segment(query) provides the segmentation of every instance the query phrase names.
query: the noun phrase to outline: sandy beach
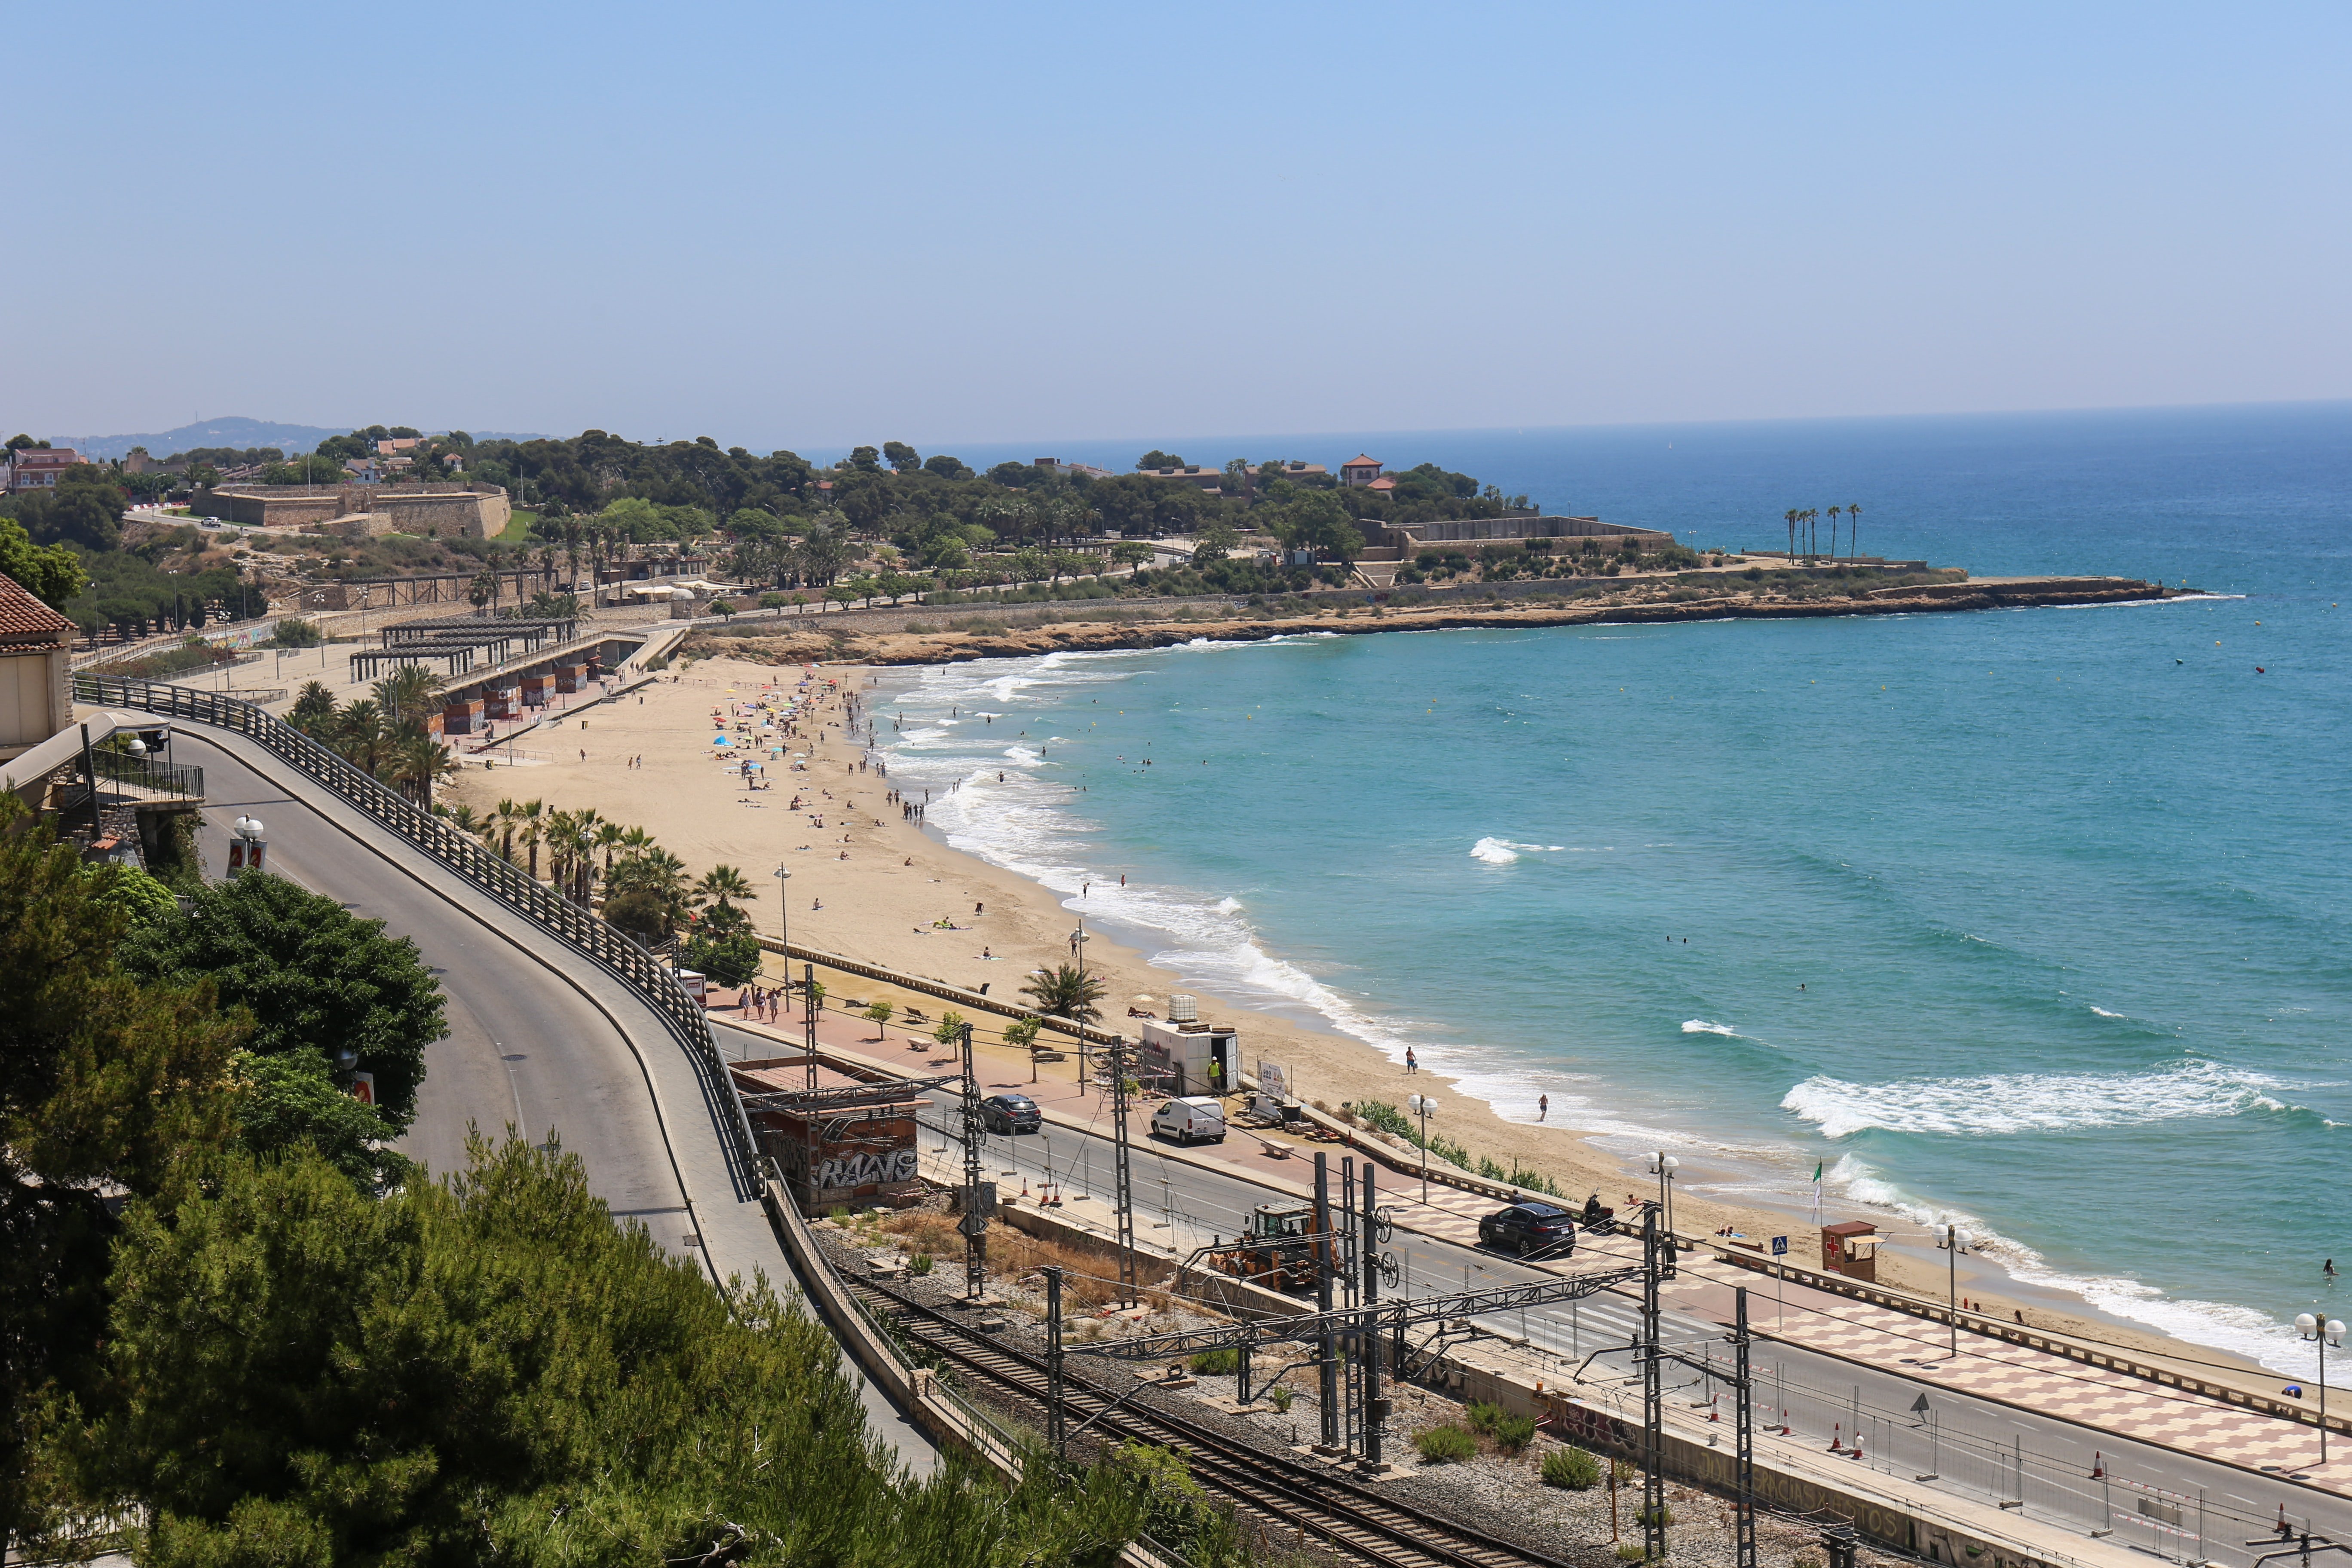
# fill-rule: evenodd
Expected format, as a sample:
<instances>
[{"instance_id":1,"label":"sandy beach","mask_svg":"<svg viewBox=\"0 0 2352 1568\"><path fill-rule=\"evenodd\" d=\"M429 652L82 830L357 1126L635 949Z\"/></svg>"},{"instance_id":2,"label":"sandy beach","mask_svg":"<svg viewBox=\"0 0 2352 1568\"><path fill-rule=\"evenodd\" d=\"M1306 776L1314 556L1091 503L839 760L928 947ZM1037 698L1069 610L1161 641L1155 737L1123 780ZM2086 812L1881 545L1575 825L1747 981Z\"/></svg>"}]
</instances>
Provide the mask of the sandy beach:
<instances>
[{"instance_id":1,"label":"sandy beach","mask_svg":"<svg viewBox=\"0 0 2352 1568\"><path fill-rule=\"evenodd\" d=\"M759 891L750 911L761 932L1013 1000L1032 968L1067 959L1069 933L1084 906L944 845L888 801L889 778L858 767L865 748L844 740L845 693L866 689L872 674L858 665L761 664L723 658L695 661L613 701L549 723L520 739L523 759L488 769L469 764L444 796L488 813L501 798L595 810L619 824L644 827L698 877L716 864L735 866ZM1656 1189L1642 1168L1571 1131L1507 1120L1428 1070L1413 1076L1352 1037L1238 1007L1102 935L1087 943L1087 965L1107 978L1105 1026L1116 1028L1131 1004L1160 1013L1171 990L1198 994L1203 1016L1236 1025L1245 1062L1283 1061L1299 1097L1331 1109L1368 1097L1399 1104L1417 1090L1440 1103L1434 1127L1477 1153L1543 1172L1577 1200L1592 1192L1612 1205ZM1958 1290L1993 1314L2178 1359L2251 1370L2252 1363L2093 1311L2076 1298L2020 1283L1973 1258L1963 1262ZM1794 1261L1816 1259L1818 1241L1804 1198L1792 1190L1785 1205L1728 1205L1706 1196L1708 1182L1743 1175L1685 1155L1675 1203L1676 1227L1687 1235L1730 1229L1750 1237L1789 1235ZM749 790L712 742L716 711L732 718L734 702L791 692L805 676L815 705L782 759L754 750L773 786ZM1881 1254L1881 1281L1940 1298L1946 1289L1945 1258L1916 1227L1889 1215L1832 1205L1825 1218L1872 1217L1893 1239ZM777 868L791 871L786 908L779 910ZM782 977L782 960L770 957L767 977Z\"/></svg>"}]
</instances>

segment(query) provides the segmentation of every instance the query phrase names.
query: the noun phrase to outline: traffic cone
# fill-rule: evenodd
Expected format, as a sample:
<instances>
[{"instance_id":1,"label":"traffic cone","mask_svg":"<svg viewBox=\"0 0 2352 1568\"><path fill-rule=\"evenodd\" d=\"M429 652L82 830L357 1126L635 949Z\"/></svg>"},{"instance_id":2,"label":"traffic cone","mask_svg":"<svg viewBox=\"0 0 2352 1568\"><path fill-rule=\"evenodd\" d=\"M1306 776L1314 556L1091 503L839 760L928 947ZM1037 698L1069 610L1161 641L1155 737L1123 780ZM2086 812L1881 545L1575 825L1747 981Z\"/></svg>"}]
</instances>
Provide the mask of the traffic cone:
<instances>
[{"instance_id":1,"label":"traffic cone","mask_svg":"<svg viewBox=\"0 0 2352 1568\"><path fill-rule=\"evenodd\" d=\"M1864 1457L1862 1433L1858 1426L1856 1441L1850 1449L1848 1457L1856 1461L1862 1460Z\"/></svg>"},{"instance_id":2,"label":"traffic cone","mask_svg":"<svg viewBox=\"0 0 2352 1568\"><path fill-rule=\"evenodd\" d=\"M1720 1416L1718 1406L1719 1395L1711 1395L1707 1418L1709 1422L1719 1422Z\"/></svg>"},{"instance_id":3,"label":"traffic cone","mask_svg":"<svg viewBox=\"0 0 2352 1568\"><path fill-rule=\"evenodd\" d=\"M2104 1479L2105 1475L2103 1461L2103 1454L2095 1450L2095 1461L2094 1468L2090 1474L2089 1479Z\"/></svg>"},{"instance_id":4,"label":"traffic cone","mask_svg":"<svg viewBox=\"0 0 2352 1568\"><path fill-rule=\"evenodd\" d=\"M1842 1426L1833 1426L1833 1431L1832 1441L1829 1447L1828 1451L1832 1454L1841 1454L1844 1451L1842 1437Z\"/></svg>"},{"instance_id":5,"label":"traffic cone","mask_svg":"<svg viewBox=\"0 0 2352 1568\"><path fill-rule=\"evenodd\" d=\"M1024 1200L1030 1197L1030 1190L1028 1183L1024 1175L1023 1189L1021 1196Z\"/></svg>"}]
</instances>

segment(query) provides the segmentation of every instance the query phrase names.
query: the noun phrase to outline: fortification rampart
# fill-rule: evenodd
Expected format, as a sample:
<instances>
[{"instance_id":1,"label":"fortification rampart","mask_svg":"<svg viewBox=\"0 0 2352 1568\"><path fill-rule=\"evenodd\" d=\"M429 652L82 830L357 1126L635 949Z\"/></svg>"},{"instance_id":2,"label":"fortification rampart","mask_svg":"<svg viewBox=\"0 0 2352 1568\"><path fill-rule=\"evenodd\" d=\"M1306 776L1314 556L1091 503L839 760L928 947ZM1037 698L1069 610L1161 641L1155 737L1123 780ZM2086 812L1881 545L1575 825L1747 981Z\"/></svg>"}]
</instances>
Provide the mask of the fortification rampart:
<instances>
[{"instance_id":1,"label":"fortification rampart","mask_svg":"<svg viewBox=\"0 0 2352 1568\"><path fill-rule=\"evenodd\" d=\"M238 485L198 491L189 505L193 513L270 531L312 531L353 533L402 532L427 538L489 538L503 531L511 518L511 506L504 488L488 484L420 483L325 487ZM337 529L336 520L365 517L369 521L354 529Z\"/></svg>"}]
</instances>

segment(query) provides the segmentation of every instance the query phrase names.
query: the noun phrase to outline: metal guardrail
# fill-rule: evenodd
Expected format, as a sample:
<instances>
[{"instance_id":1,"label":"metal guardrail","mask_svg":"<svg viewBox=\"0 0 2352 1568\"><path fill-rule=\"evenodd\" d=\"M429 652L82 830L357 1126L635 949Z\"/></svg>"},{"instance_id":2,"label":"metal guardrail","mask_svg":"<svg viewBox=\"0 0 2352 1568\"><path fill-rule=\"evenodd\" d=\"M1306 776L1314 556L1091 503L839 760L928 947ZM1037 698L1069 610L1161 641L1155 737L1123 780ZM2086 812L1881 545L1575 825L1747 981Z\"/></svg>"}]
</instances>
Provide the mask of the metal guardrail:
<instances>
[{"instance_id":1,"label":"metal guardrail","mask_svg":"<svg viewBox=\"0 0 2352 1568\"><path fill-rule=\"evenodd\" d=\"M224 695L155 682L78 675L73 679L76 700L118 708L132 708L230 731L253 740L443 865L580 952L627 984L654 1007L688 1047L706 1091L719 1107L741 1194L758 1192L757 1143L699 1003L642 946L591 912L564 900L461 832L276 717L248 703Z\"/></svg>"},{"instance_id":2,"label":"metal guardrail","mask_svg":"<svg viewBox=\"0 0 2352 1568\"><path fill-rule=\"evenodd\" d=\"M200 798L205 795L203 769L199 766L168 763L121 752L100 749L92 751L91 758L100 777L117 783L128 784L163 795L184 798Z\"/></svg>"}]
</instances>

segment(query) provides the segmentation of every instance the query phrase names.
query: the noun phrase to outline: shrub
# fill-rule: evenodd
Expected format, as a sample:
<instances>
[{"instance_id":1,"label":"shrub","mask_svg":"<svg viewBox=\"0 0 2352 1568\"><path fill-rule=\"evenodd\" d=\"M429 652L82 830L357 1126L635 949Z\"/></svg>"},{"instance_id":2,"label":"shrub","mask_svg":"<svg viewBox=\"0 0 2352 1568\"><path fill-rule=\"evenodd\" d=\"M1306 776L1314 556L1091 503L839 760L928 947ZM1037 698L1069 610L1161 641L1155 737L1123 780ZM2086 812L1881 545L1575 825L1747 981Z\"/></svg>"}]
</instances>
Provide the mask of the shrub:
<instances>
[{"instance_id":1,"label":"shrub","mask_svg":"<svg viewBox=\"0 0 2352 1568\"><path fill-rule=\"evenodd\" d=\"M1478 1449L1477 1440L1470 1431L1450 1424L1429 1428L1417 1435L1414 1440L1416 1448L1425 1461L1432 1463L1454 1463L1474 1458Z\"/></svg>"},{"instance_id":2,"label":"shrub","mask_svg":"<svg viewBox=\"0 0 2352 1568\"><path fill-rule=\"evenodd\" d=\"M296 617L279 619L275 625L273 637L278 646L284 647L308 647L317 646L324 636L314 623Z\"/></svg>"},{"instance_id":3,"label":"shrub","mask_svg":"<svg viewBox=\"0 0 2352 1568\"><path fill-rule=\"evenodd\" d=\"M1492 1434L1499 1448L1507 1455L1515 1456L1524 1450L1533 1439L1536 1432L1536 1422L1530 1415L1505 1415L1496 1423Z\"/></svg>"},{"instance_id":4,"label":"shrub","mask_svg":"<svg viewBox=\"0 0 2352 1568\"><path fill-rule=\"evenodd\" d=\"M1580 1490L1590 1489L1600 1482L1602 1475L1600 1461L1590 1452L1575 1447L1564 1447L1545 1455L1541 1468L1541 1479L1545 1485L1561 1489Z\"/></svg>"},{"instance_id":5,"label":"shrub","mask_svg":"<svg viewBox=\"0 0 2352 1568\"><path fill-rule=\"evenodd\" d=\"M1620 1561L1629 1563L1638 1563L1643 1560L1645 1553L1645 1548L1637 1544L1627 1543L1617 1546L1614 1552Z\"/></svg>"},{"instance_id":6,"label":"shrub","mask_svg":"<svg viewBox=\"0 0 2352 1568\"><path fill-rule=\"evenodd\" d=\"M1663 1507L1656 1511L1662 1516L1658 1521L1663 1525L1670 1526L1675 1522L1676 1517L1670 1507ZM1635 1521L1646 1527L1652 1521L1651 1510L1636 1510Z\"/></svg>"},{"instance_id":7,"label":"shrub","mask_svg":"<svg viewBox=\"0 0 2352 1568\"><path fill-rule=\"evenodd\" d=\"M1286 1386L1276 1385L1268 1391L1268 1396L1278 1414L1287 1414L1295 1396L1294 1391Z\"/></svg>"},{"instance_id":8,"label":"shrub","mask_svg":"<svg viewBox=\"0 0 2352 1568\"><path fill-rule=\"evenodd\" d=\"M925 1252L920 1252L914 1255L909 1263L909 1274L914 1277L923 1277L930 1273L934 1266L934 1259L931 1254Z\"/></svg>"},{"instance_id":9,"label":"shrub","mask_svg":"<svg viewBox=\"0 0 2352 1568\"><path fill-rule=\"evenodd\" d=\"M1239 1366L1239 1351L1231 1346L1201 1352L1192 1357L1189 1365L1194 1373L1208 1375L1233 1374L1237 1373Z\"/></svg>"},{"instance_id":10,"label":"shrub","mask_svg":"<svg viewBox=\"0 0 2352 1568\"><path fill-rule=\"evenodd\" d=\"M1497 1424L1506 1417L1507 1413L1497 1404L1473 1401L1465 1407L1465 1419L1471 1429L1478 1433L1491 1435L1496 1428Z\"/></svg>"},{"instance_id":11,"label":"shrub","mask_svg":"<svg viewBox=\"0 0 2352 1568\"><path fill-rule=\"evenodd\" d=\"M1400 1136L1411 1137L1414 1131L1412 1122L1393 1104L1375 1100L1356 1101L1352 1108L1355 1114L1377 1130Z\"/></svg>"}]
</instances>

